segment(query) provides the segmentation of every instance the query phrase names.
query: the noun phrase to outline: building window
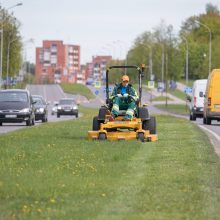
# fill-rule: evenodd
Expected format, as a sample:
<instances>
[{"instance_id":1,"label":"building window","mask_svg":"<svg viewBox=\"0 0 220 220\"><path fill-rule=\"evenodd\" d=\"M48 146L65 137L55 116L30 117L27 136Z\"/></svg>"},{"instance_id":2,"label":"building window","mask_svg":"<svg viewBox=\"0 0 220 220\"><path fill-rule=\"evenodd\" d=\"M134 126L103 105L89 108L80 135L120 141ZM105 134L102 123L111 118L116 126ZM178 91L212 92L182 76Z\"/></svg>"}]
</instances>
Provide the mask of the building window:
<instances>
[{"instance_id":1,"label":"building window","mask_svg":"<svg viewBox=\"0 0 220 220\"><path fill-rule=\"evenodd\" d=\"M51 64L57 64L57 56L55 55L51 55Z\"/></svg>"},{"instance_id":2,"label":"building window","mask_svg":"<svg viewBox=\"0 0 220 220\"><path fill-rule=\"evenodd\" d=\"M46 49L45 47L43 56L44 62L46 61L50 61L50 51L47 47Z\"/></svg>"},{"instance_id":3,"label":"building window","mask_svg":"<svg viewBox=\"0 0 220 220\"><path fill-rule=\"evenodd\" d=\"M52 44L51 47L51 54L56 54L57 52L57 45L56 44Z\"/></svg>"},{"instance_id":4,"label":"building window","mask_svg":"<svg viewBox=\"0 0 220 220\"><path fill-rule=\"evenodd\" d=\"M39 52L39 63L42 64L43 62L43 52L42 48Z\"/></svg>"}]
</instances>

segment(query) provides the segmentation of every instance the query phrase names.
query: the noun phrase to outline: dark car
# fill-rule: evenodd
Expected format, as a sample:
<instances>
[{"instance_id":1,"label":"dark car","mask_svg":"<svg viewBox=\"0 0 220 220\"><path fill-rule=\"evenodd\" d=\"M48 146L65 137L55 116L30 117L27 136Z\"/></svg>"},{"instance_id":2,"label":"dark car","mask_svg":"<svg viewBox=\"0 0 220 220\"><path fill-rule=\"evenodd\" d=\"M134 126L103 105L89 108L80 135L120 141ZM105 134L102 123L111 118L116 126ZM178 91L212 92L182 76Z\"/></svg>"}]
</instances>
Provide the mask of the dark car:
<instances>
[{"instance_id":1,"label":"dark car","mask_svg":"<svg viewBox=\"0 0 220 220\"><path fill-rule=\"evenodd\" d=\"M10 89L6 90L0 90L0 126L4 123L17 123L26 122L26 126L34 125L35 116L34 113L34 107L33 105L34 103L30 94L28 90L16 89Z\"/></svg>"},{"instance_id":2,"label":"dark car","mask_svg":"<svg viewBox=\"0 0 220 220\"><path fill-rule=\"evenodd\" d=\"M57 116L59 119L60 115L75 115L77 119L78 117L78 106L76 102L71 98L64 98L60 100L57 108Z\"/></svg>"},{"instance_id":3,"label":"dark car","mask_svg":"<svg viewBox=\"0 0 220 220\"><path fill-rule=\"evenodd\" d=\"M34 104L35 110L35 119L36 121L41 120L43 122L47 122L48 120L48 110L47 105L48 107L47 103L43 97L39 95L32 95L33 101L36 103Z\"/></svg>"}]
</instances>

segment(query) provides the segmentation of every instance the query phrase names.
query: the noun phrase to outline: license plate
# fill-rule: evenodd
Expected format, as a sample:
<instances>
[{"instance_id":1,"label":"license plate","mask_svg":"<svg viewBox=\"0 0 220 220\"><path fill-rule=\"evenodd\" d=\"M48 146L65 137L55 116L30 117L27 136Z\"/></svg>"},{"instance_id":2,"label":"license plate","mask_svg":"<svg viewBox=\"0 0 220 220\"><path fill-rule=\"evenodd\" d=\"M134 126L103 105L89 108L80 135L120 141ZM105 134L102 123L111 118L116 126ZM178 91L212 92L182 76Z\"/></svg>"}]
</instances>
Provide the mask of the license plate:
<instances>
[{"instance_id":1,"label":"license plate","mask_svg":"<svg viewBox=\"0 0 220 220\"><path fill-rule=\"evenodd\" d=\"M215 108L220 108L220 105L214 105Z\"/></svg>"},{"instance_id":2,"label":"license plate","mask_svg":"<svg viewBox=\"0 0 220 220\"><path fill-rule=\"evenodd\" d=\"M5 118L16 118L18 116L16 115L5 115Z\"/></svg>"}]
</instances>

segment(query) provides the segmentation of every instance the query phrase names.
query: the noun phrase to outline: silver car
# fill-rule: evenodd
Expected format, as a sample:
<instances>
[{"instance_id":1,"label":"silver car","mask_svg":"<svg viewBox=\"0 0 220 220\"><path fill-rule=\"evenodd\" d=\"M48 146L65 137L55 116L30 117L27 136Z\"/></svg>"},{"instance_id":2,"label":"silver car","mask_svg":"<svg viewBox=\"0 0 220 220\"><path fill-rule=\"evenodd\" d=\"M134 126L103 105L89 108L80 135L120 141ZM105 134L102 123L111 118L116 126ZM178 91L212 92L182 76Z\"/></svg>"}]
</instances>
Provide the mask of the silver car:
<instances>
[{"instance_id":1,"label":"silver car","mask_svg":"<svg viewBox=\"0 0 220 220\"><path fill-rule=\"evenodd\" d=\"M60 100L58 105L57 108L57 115L58 119L61 115L75 115L77 119L78 117L78 106L74 99L70 98L64 98Z\"/></svg>"}]
</instances>

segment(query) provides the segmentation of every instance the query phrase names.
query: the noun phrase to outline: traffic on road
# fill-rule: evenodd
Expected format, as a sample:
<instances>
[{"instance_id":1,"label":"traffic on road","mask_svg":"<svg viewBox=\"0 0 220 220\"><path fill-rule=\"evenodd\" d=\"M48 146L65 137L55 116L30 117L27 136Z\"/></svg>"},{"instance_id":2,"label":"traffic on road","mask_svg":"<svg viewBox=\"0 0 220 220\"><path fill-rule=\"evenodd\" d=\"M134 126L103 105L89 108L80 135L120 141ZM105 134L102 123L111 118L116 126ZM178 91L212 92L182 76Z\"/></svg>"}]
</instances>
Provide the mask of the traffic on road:
<instances>
[{"instance_id":1,"label":"traffic on road","mask_svg":"<svg viewBox=\"0 0 220 220\"><path fill-rule=\"evenodd\" d=\"M59 85L28 85L25 90L12 90L14 89L2 90L0 92L0 133L5 133L19 129L25 128L27 126L39 125L43 123L50 122L55 122L63 120L71 120L76 118L81 115L78 110L78 106L75 101L76 96L70 96L73 98L66 98L67 96L60 87ZM62 111L63 106L59 104L64 100L70 101L75 105L66 106ZM58 109L62 110L61 114L56 110ZM62 117L59 116L62 114ZM56 107L56 109L53 108Z\"/></svg>"}]
</instances>

